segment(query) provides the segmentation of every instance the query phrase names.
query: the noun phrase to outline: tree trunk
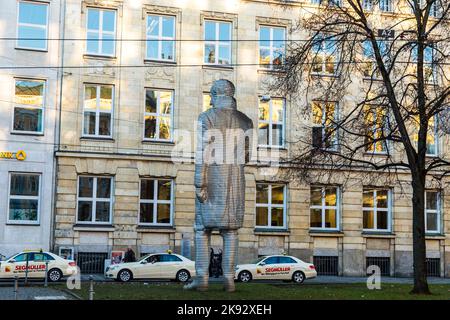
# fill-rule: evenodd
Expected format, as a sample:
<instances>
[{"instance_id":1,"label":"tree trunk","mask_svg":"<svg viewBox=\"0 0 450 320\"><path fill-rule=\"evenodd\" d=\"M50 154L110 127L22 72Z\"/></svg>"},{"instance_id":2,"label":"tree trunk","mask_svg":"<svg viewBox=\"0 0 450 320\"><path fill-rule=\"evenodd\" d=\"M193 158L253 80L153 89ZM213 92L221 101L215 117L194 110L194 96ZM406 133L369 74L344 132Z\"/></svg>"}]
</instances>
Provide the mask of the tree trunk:
<instances>
[{"instance_id":1,"label":"tree trunk","mask_svg":"<svg viewBox=\"0 0 450 320\"><path fill-rule=\"evenodd\" d=\"M413 182L412 180L413 195L412 203L413 209L413 255L414 277L414 287L411 293L414 294L430 294L430 293L427 281L426 270L426 253L425 230L425 174L418 174L417 172L413 174Z\"/></svg>"}]
</instances>

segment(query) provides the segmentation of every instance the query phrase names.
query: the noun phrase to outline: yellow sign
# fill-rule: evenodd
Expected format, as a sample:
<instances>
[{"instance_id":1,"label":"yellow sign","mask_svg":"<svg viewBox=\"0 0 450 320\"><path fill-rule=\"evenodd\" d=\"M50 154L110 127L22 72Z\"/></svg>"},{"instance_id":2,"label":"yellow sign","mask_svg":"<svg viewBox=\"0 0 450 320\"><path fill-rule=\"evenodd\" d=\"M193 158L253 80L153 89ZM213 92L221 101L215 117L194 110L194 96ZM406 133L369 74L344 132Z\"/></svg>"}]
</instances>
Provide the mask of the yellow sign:
<instances>
[{"instance_id":1,"label":"yellow sign","mask_svg":"<svg viewBox=\"0 0 450 320\"><path fill-rule=\"evenodd\" d=\"M7 151L0 152L0 158L5 159L12 159L16 158L17 160L22 161L26 159L26 155L25 151L21 150L14 152L16 153Z\"/></svg>"}]
</instances>

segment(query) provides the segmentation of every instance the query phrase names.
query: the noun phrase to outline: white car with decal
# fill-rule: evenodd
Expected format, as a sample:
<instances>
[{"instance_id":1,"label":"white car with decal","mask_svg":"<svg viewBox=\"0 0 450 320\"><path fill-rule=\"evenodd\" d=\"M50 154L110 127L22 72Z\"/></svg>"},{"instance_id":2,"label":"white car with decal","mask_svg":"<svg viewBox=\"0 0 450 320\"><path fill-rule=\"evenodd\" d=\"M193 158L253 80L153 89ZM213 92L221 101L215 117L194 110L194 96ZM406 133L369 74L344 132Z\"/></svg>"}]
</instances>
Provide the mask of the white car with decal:
<instances>
[{"instance_id":1,"label":"white car with decal","mask_svg":"<svg viewBox=\"0 0 450 320\"><path fill-rule=\"evenodd\" d=\"M76 264L73 260L67 260L53 253L36 250L31 250L29 251L23 251L8 258L3 261L0 261L0 278L12 278L16 276L20 278L24 278L27 276L29 278L45 278L46 266L46 262L48 262L48 271L47 276L49 281L56 282L60 280L65 276L75 275L78 271Z\"/></svg>"},{"instance_id":2,"label":"white car with decal","mask_svg":"<svg viewBox=\"0 0 450 320\"><path fill-rule=\"evenodd\" d=\"M176 280L181 282L185 282L195 275L195 262L187 258L180 255L167 252L169 253L156 253L147 255L136 262L122 263L109 266L106 270L105 275L108 278L124 282L130 281L133 279L167 279Z\"/></svg>"},{"instance_id":3,"label":"white car with decal","mask_svg":"<svg viewBox=\"0 0 450 320\"><path fill-rule=\"evenodd\" d=\"M303 283L305 279L315 278L317 274L314 264L304 262L296 257L284 255L273 255L271 256L265 256L258 259L253 263L238 265L236 267L235 279L241 282L248 282L252 280L261 280L265 279L270 280L290 280L296 283Z\"/></svg>"}]
</instances>

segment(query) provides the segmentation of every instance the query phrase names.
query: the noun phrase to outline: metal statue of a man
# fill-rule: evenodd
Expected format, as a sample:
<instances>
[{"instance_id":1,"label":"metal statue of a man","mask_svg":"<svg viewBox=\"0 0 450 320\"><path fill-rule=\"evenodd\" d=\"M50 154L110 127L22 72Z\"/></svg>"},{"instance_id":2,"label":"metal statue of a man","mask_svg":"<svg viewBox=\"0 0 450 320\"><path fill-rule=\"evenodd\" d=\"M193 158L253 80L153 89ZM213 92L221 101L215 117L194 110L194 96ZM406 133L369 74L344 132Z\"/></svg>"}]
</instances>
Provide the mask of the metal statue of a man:
<instances>
[{"instance_id":1,"label":"metal statue of a man","mask_svg":"<svg viewBox=\"0 0 450 320\"><path fill-rule=\"evenodd\" d=\"M242 227L244 215L245 201L245 186L244 165L249 161L252 139L253 123L251 119L237 109L236 101L234 97L235 89L234 84L227 80L216 80L213 85L210 92L212 108L200 114L198 121L196 162L195 167L195 176L196 198L194 232L195 230L195 250L196 276L191 284L187 285L185 289L196 289L205 292L208 288L209 273L208 275L211 230L217 230L222 234L224 244L222 265L224 280L224 289L229 292L234 291L235 258L238 250L238 229Z\"/></svg>"}]
</instances>

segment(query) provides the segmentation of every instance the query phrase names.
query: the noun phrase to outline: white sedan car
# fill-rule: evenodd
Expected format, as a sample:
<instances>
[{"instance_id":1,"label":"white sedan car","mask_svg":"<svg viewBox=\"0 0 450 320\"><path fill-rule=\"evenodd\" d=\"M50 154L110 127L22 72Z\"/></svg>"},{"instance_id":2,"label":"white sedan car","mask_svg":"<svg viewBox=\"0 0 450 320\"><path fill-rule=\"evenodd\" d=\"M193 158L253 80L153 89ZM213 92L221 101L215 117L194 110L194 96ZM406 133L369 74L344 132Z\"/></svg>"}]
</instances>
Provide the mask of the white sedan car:
<instances>
[{"instance_id":1,"label":"white sedan car","mask_svg":"<svg viewBox=\"0 0 450 320\"><path fill-rule=\"evenodd\" d=\"M169 279L184 282L188 281L193 276L195 276L195 263L187 258L177 254L169 253L157 253L147 255L137 262L115 264L106 268L105 277L123 282L127 282L133 279Z\"/></svg>"},{"instance_id":2,"label":"white sedan car","mask_svg":"<svg viewBox=\"0 0 450 320\"><path fill-rule=\"evenodd\" d=\"M236 268L235 279L241 282L248 282L252 280L260 280L264 279L271 280L290 280L296 283L303 283L305 279L315 278L317 275L314 264L306 263L296 257L283 255L274 255L270 256L265 256L260 258L251 264L247 264L237 265Z\"/></svg>"},{"instance_id":3,"label":"white sedan car","mask_svg":"<svg viewBox=\"0 0 450 320\"><path fill-rule=\"evenodd\" d=\"M78 271L76 264L73 260L67 260L55 254L38 250L31 250L29 251L23 251L10 257L3 261L0 261L0 278L12 278L16 276L20 278L25 278L27 273L28 278L45 278L46 262L48 262L48 271L47 276L49 281L56 282L61 280L63 276L68 276L76 274Z\"/></svg>"}]
</instances>

